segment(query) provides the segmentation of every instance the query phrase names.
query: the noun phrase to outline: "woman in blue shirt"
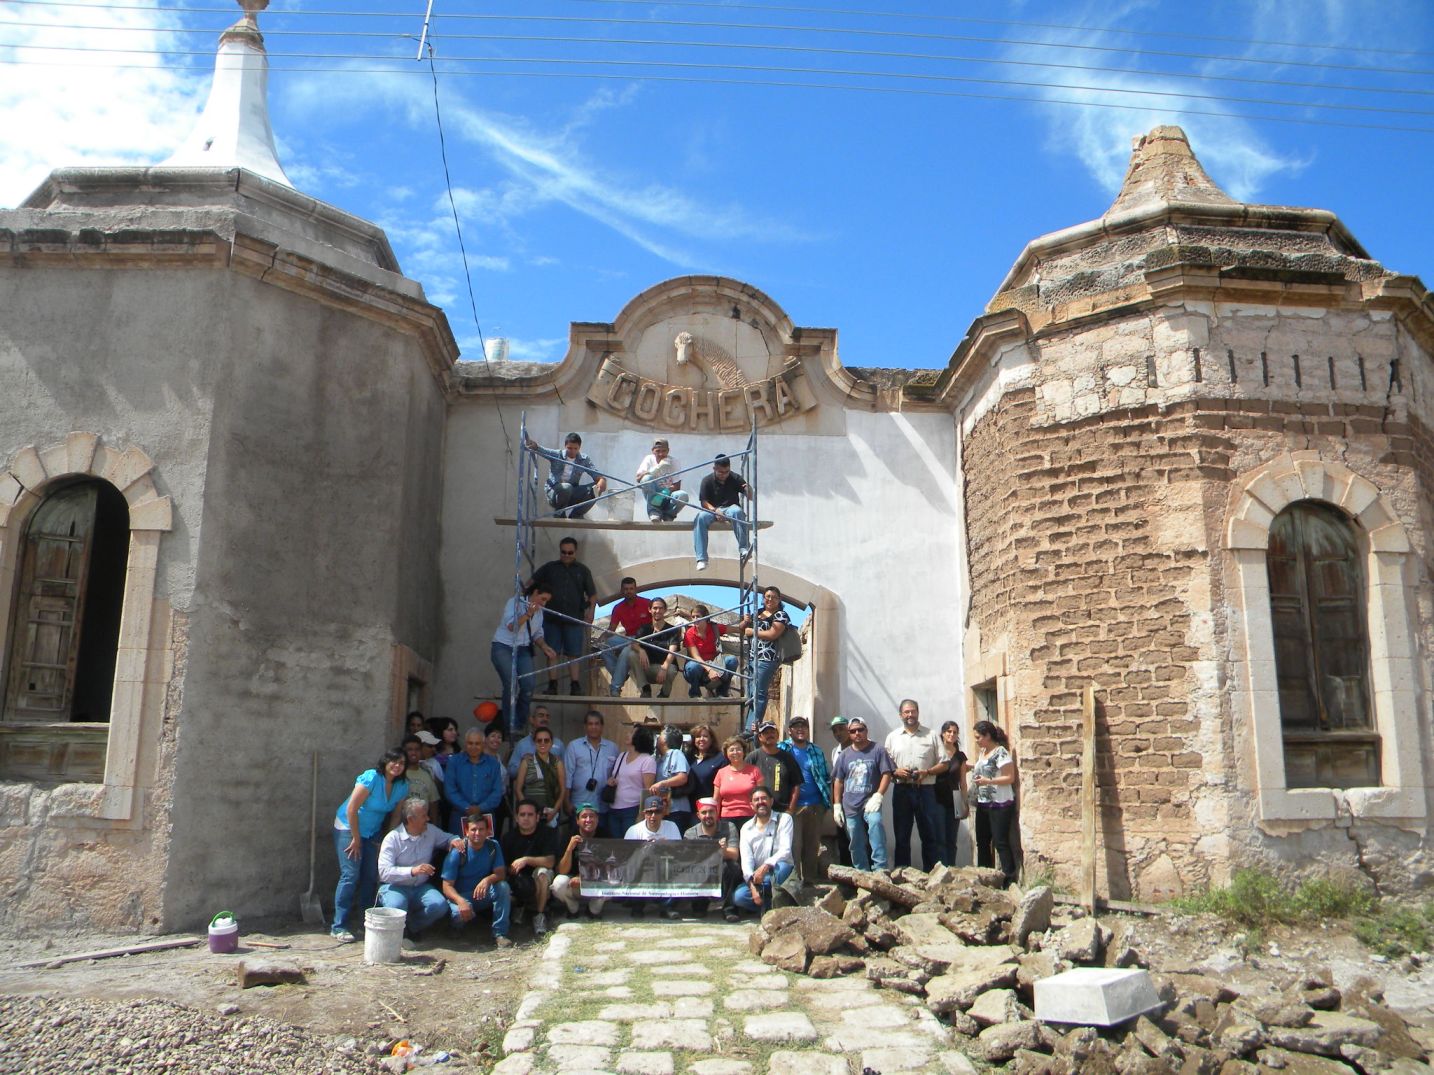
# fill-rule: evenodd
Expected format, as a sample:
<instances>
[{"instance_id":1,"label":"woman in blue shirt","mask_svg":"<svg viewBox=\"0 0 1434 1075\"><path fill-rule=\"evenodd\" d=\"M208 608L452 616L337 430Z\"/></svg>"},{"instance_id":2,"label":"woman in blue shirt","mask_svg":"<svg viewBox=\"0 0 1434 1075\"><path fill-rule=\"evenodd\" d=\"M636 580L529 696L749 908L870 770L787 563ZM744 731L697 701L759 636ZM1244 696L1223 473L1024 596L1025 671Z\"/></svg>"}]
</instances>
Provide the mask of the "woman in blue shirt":
<instances>
[{"instance_id":1,"label":"woman in blue shirt","mask_svg":"<svg viewBox=\"0 0 1434 1075\"><path fill-rule=\"evenodd\" d=\"M378 855L386 819L391 825L397 823L399 807L410 791L406 775L407 761L404 752L390 749L384 753L375 767L361 773L346 801L338 808L333 827L340 872L335 895L335 912L330 934L342 943L354 942L351 916L356 890L362 909L374 904L378 878Z\"/></svg>"},{"instance_id":2,"label":"woman in blue shirt","mask_svg":"<svg viewBox=\"0 0 1434 1075\"><path fill-rule=\"evenodd\" d=\"M514 596L506 604L490 645L490 660L502 683L501 717L508 722L508 733L517 737L527 728L529 703L534 690L533 649L542 649L550 664L556 662L557 654L546 642L543 631L543 610L553 595L545 584L534 582L527 587L522 597ZM517 674L517 684L512 683L515 670Z\"/></svg>"}]
</instances>

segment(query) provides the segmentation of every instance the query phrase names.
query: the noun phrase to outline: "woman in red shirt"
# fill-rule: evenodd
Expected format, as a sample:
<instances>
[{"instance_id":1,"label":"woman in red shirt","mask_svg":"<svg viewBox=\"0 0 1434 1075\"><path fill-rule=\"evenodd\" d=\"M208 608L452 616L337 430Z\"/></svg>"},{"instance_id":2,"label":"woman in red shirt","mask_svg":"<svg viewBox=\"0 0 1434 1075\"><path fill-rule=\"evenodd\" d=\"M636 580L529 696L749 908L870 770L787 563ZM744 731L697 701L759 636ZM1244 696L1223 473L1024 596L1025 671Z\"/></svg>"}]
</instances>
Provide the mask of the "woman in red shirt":
<instances>
[{"instance_id":1,"label":"woman in red shirt","mask_svg":"<svg viewBox=\"0 0 1434 1075\"><path fill-rule=\"evenodd\" d=\"M697 605L694 610L698 618L684 633L684 645L691 659L684 665L683 674L689 685L689 697L700 697L702 687L707 687L710 696L727 696L738 662L735 656L720 657L720 640L726 629L707 618L709 611L705 605ZM720 665L726 672L706 665Z\"/></svg>"},{"instance_id":2,"label":"woman in red shirt","mask_svg":"<svg viewBox=\"0 0 1434 1075\"><path fill-rule=\"evenodd\" d=\"M719 815L721 819L733 822L739 830L753 815L751 804L751 794L761 781L760 770L754 765L747 764L745 759L747 751L746 743L738 737L733 737L724 742L724 750L729 764L717 770L713 778L714 792L719 804Z\"/></svg>"}]
</instances>

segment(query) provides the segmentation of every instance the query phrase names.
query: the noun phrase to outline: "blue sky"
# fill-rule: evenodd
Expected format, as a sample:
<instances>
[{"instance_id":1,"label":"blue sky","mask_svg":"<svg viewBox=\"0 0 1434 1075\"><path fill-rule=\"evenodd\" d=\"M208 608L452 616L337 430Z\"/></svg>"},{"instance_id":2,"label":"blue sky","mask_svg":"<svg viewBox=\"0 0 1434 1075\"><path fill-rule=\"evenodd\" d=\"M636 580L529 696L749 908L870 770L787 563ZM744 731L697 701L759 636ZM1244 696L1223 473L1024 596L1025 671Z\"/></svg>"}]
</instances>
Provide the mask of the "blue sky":
<instances>
[{"instance_id":1,"label":"blue sky","mask_svg":"<svg viewBox=\"0 0 1434 1075\"><path fill-rule=\"evenodd\" d=\"M433 41L452 180L483 334L511 338L513 358L561 358L570 320L610 321L629 298L662 279L696 272L732 275L766 290L799 325L838 328L841 359L851 365L942 366L1029 238L1101 215L1119 186L1132 136L1166 121L1184 126L1209 173L1243 200L1332 208L1386 267L1434 279L1434 232L1426 196L1434 139L1434 9L1422 0L1303 0L1299 2L952 3L939 0L802 4L596 0L434 0ZM271 110L284 165L300 189L384 226L406 271L446 310L467 358L481 357L447 198L428 65L414 61L423 0L276 0L260 19L271 55ZM0 1L0 205L15 205L54 165L159 162L183 139L207 92L216 35L239 11L220 0L183 8L134 0L90 7Z\"/></svg>"}]
</instances>

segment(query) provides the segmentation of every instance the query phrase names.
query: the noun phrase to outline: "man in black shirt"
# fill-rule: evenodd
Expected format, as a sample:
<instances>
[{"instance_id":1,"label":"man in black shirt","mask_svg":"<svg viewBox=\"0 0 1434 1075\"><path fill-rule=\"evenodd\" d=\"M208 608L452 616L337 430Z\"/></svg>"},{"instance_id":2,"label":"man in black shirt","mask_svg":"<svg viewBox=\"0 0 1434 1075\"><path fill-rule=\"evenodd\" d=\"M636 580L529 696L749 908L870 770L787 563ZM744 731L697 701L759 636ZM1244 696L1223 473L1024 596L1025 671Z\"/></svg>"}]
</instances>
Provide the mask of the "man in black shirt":
<instances>
[{"instance_id":1,"label":"man in black shirt","mask_svg":"<svg viewBox=\"0 0 1434 1075\"><path fill-rule=\"evenodd\" d=\"M730 459L724 455L719 455L714 459L713 472L702 480L699 495L700 510L695 512L693 538L697 571L706 571L708 559L708 532L714 519L719 515L731 519L740 556L745 560L749 552L749 527L740 504L742 496L751 497L751 487L738 475L732 473Z\"/></svg>"},{"instance_id":2,"label":"man in black shirt","mask_svg":"<svg viewBox=\"0 0 1434 1075\"><path fill-rule=\"evenodd\" d=\"M635 648L636 658L629 661L629 669L642 697L652 697L652 685L657 684L659 697L670 697L674 682L682 676L683 660L680 654L684 627L666 620L667 608L665 600L659 597L651 600L650 607L652 622L641 626L638 631L639 645Z\"/></svg>"},{"instance_id":3,"label":"man in black shirt","mask_svg":"<svg viewBox=\"0 0 1434 1075\"><path fill-rule=\"evenodd\" d=\"M596 591L593 577L589 569L576 559L577 541L571 536L562 538L559 545L559 559L545 563L534 574L533 581L542 585L553 594L545 610L543 631L546 642L564 660L582 657L587 651L588 629L582 624L561 617L565 616L592 624L596 602ZM575 660L568 667L570 675L570 694L582 695L580 682L581 670L585 662ZM558 677L554 671L548 678L547 693L554 696L558 693Z\"/></svg>"},{"instance_id":4,"label":"man in black shirt","mask_svg":"<svg viewBox=\"0 0 1434 1075\"><path fill-rule=\"evenodd\" d=\"M759 782L771 790L773 811L789 812L794 810L803 782L800 766L788 751L778 747L778 733L775 723L764 720L757 729L758 747L747 756L746 763L756 766L761 774Z\"/></svg>"},{"instance_id":5,"label":"man in black shirt","mask_svg":"<svg viewBox=\"0 0 1434 1075\"><path fill-rule=\"evenodd\" d=\"M557 832L549 826L539 824L539 808L533 801L524 799L517 804L514 828L503 837L500 844L506 864L507 874L516 919L518 908L531 908L534 912L533 927L535 936L540 938L547 933L546 909L553 872L558 852Z\"/></svg>"}]
</instances>

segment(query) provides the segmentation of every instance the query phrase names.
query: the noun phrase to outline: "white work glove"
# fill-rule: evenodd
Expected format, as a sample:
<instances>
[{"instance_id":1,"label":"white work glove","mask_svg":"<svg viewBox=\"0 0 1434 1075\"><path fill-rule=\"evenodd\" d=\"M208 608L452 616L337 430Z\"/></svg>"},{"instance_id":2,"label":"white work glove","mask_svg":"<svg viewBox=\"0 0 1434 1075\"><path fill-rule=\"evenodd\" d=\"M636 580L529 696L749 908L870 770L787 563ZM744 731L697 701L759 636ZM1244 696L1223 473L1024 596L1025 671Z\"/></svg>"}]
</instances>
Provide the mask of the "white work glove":
<instances>
[{"instance_id":1,"label":"white work glove","mask_svg":"<svg viewBox=\"0 0 1434 1075\"><path fill-rule=\"evenodd\" d=\"M864 813L869 814L879 814L884 800L881 792L875 792L869 798L864 808Z\"/></svg>"},{"instance_id":2,"label":"white work glove","mask_svg":"<svg viewBox=\"0 0 1434 1075\"><path fill-rule=\"evenodd\" d=\"M835 822L838 827L843 827L845 824L845 817L842 805L838 802L833 804L832 811L832 815Z\"/></svg>"}]
</instances>

